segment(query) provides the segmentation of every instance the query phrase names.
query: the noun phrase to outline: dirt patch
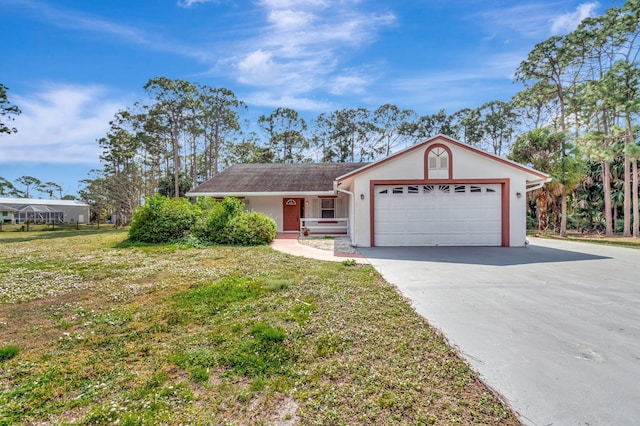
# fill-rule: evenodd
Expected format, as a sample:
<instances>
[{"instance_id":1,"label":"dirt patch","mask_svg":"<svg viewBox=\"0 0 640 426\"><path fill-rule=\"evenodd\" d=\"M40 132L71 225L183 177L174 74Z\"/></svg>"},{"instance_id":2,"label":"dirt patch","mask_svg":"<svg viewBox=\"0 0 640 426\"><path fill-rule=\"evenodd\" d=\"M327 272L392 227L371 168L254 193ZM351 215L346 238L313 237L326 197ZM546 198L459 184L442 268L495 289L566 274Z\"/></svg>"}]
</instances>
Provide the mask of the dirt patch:
<instances>
[{"instance_id":1,"label":"dirt patch","mask_svg":"<svg viewBox=\"0 0 640 426\"><path fill-rule=\"evenodd\" d=\"M298 405L295 400L290 397L286 397L281 403L278 409L278 415L273 424L275 426L290 426L295 425L298 419L297 416Z\"/></svg>"},{"instance_id":2,"label":"dirt patch","mask_svg":"<svg viewBox=\"0 0 640 426\"><path fill-rule=\"evenodd\" d=\"M301 244L323 250L332 251L336 253L356 254L357 250L352 246L349 237L337 237L333 238L317 237L300 237L297 241Z\"/></svg>"}]
</instances>

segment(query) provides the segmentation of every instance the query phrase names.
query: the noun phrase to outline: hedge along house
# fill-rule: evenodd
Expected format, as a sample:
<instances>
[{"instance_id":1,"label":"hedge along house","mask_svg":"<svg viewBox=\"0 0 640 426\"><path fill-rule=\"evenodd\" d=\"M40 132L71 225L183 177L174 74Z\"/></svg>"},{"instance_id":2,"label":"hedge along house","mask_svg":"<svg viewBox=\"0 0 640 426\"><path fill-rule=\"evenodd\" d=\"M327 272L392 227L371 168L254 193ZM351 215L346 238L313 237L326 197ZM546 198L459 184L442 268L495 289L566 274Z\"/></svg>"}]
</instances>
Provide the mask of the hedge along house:
<instances>
[{"instance_id":1,"label":"hedge along house","mask_svg":"<svg viewBox=\"0 0 640 426\"><path fill-rule=\"evenodd\" d=\"M6 223L22 224L28 221L32 223L86 223L90 218L89 205L77 200L52 200L21 198L0 198L0 205L14 209L3 213L2 220Z\"/></svg>"},{"instance_id":2,"label":"hedge along house","mask_svg":"<svg viewBox=\"0 0 640 426\"><path fill-rule=\"evenodd\" d=\"M192 196L238 196L244 198L248 208L269 214L276 220L279 232L297 232L305 225L314 233L347 233L354 246L523 246L526 241L526 192L540 187L550 179L546 174L488 153L444 136L440 135L372 163L310 164L269 164L233 166L188 193Z\"/></svg>"}]
</instances>

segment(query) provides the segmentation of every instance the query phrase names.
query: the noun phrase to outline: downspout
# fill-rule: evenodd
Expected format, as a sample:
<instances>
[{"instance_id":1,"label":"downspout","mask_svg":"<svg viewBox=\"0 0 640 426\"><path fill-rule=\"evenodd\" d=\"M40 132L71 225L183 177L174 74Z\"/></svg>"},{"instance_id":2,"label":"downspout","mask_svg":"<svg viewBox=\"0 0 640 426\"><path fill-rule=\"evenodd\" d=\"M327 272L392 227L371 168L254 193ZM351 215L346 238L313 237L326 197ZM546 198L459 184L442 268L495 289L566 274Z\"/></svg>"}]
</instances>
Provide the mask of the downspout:
<instances>
[{"instance_id":1,"label":"downspout","mask_svg":"<svg viewBox=\"0 0 640 426\"><path fill-rule=\"evenodd\" d=\"M355 219L356 215L355 210L355 200L353 192L342 189L338 187L338 182L334 181L333 183L335 192L341 192L346 194L350 197L351 203L351 211L353 216L354 217L350 218L349 231L351 242L351 244L354 248L356 245L354 240L355 234Z\"/></svg>"}]
</instances>

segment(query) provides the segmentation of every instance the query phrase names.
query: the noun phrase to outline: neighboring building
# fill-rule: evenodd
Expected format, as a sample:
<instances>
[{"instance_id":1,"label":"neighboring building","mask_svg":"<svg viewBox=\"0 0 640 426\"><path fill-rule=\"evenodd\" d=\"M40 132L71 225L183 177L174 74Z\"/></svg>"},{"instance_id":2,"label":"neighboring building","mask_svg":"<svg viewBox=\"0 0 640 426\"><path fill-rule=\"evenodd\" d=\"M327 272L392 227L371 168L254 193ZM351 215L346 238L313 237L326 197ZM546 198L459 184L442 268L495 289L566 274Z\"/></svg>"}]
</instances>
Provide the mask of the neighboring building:
<instances>
[{"instance_id":1,"label":"neighboring building","mask_svg":"<svg viewBox=\"0 0 640 426\"><path fill-rule=\"evenodd\" d=\"M0 213L2 216L3 223L21 224L26 222L27 220L31 223L86 223L90 218L90 209L89 205L80 201L72 200L54 200L19 198L0 198Z\"/></svg>"},{"instance_id":2,"label":"neighboring building","mask_svg":"<svg viewBox=\"0 0 640 426\"><path fill-rule=\"evenodd\" d=\"M17 209L8 205L0 204L0 223L15 223L15 214L17 211Z\"/></svg>"},{"instance_id":3,"label":"neighboring building","mask_svg":"<svg viewBox=\"0 0 640 426\"><path fill-rule=\"evenodd\" d=\"M526 239L526 192L540 187L550 180L546 174L485 152L444 136L438 136L372 163L355 163L249 164L232 166L191 191L186 195L215 197L234 196L243 198L248 209L264 212L276 220L279 232L297 232L306 227L313 233L347 233L355 246L524 246Z\"/></svg>"}]
</instances>

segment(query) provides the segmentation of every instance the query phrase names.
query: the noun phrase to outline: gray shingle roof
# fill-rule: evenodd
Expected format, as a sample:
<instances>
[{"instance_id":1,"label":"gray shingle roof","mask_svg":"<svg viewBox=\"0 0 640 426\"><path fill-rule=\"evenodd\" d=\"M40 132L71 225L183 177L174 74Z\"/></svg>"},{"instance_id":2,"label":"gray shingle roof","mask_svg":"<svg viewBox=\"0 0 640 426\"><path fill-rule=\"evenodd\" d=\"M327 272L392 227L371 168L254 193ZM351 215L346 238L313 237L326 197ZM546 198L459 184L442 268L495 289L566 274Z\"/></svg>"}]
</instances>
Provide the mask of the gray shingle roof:
<instances>
[{"instance_id":1,"label":"gray shingle roof","mask_svg":"<svg viewBox=\"0 0 640 426\"><path fill-rule=\"evenodd\" d=\"M238 164L232 166L188 192L193 195L208 193L233 193L237 194L257 192L300 192L333 191L333 181L338 177L362 167L368 163L297 163L293 164Z\"/></svg>"}]
</instances>

